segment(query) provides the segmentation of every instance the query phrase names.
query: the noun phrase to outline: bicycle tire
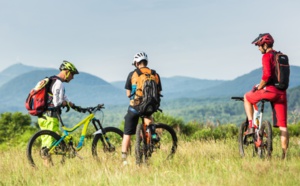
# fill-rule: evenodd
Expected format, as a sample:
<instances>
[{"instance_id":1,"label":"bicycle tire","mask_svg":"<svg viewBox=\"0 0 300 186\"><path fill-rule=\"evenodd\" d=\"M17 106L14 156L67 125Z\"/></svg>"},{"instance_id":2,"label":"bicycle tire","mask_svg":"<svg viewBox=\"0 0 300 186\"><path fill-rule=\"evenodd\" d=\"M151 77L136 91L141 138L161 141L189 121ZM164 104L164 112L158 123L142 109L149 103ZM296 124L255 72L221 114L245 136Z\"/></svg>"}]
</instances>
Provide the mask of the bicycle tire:
<instances>
[{"instance_id":1,"label":"bicycle tire","mask_svg":"<svg viewBox=\"0 0 300 186\"><path fill-rule=\"evenodd\" d=\"M153 150L163 159L168 159L172 158L175 153L177 149L177 143L178 141L176 133L173 128L166 124L161 123L155 124L156 131L155 131L159 138L159 142L155 144L151 147L146 143L145 139L145 135L142 131L142 124L137 125L136 140L136 150L135 148L136 156L136 162L137 164L144 163L142 162L147 163L148 158L152 155L153 151Z\"/></svg>"},{"instance_id":2,"label":"bicycle tire","mask_svg":"<svg viewBox=\"0 0 300 186\"><path fill-rule=\"evenodd\" d=\"M259 134L261 137L262 143L260 148L262 153L260 155L261 158L266 155L267 158L270 158L272 153L273 148L272 145L272 129L271 125L269 121L263 121L262 124Z\"/></svg>"},{"instance_id":3,"label":"bicycle tire","mask_svg":"<svg viewBox=\"0 0 300 186\"><path fill-rule=\"evenodd\" d=\"M123 136L123 132L118 128L114 127L107 127L105 128L104 129L106 138L107 136L108 138L109 139L105 139L104 135L101 133L95 135L93 139L92 146L92 153L93 157L99 160L99 154L102 152L104 152L104 154L108 154L108 157L114 155L120 157L121 153L121 149Z\"/></svg>"},{"instance_id":4,"label":"bicycle tire","mask_svg":"<svg viewBox=\"0 0 300 186\"><path fill-rule=\"evenodd\" d=\"M136 164L138 165L146 161L147 159L146 152L146 143L145 134L143 130L143 126L142 124L138 124L136 128L136 141L135 150Z\"/></svg>"},{"instance_id":5,"label":"bicycle tire","mask_svg":"<svg viewBox=\"0 0 300 186\"><path fill-rule=\"evenodd\" d=\"M67 148L67 147L64 141L61 141L59 145L55 148L53 153L48 153L49 148L42 150L42 138L52 138L53 140L52 144L53 144L58 140L62 137L61 136L54 132L49 130L41 130L33 135L29 141L27 147L26 152L27 158L31 166L36 167L47 166L51 166L55 165L59 163L64 163L65 156Z\"/></svg>"},{"instance_id":6,"label":"bicycle tire","mask_svg":"<svg viewBox=\"0 0 300 186\"><path fill-rule=\"evenodd\" d=\"M244 156L248 153L249 149L248 151L249 147L248 149L249 144L253 143L253 135L249 135L249 136L244 134L245 130L246 131L248 127L248 122L246 121L244 121L240 126L238 138L239 148L239 152L241 157L246 157Z\"/></svg>"}]
</instances>

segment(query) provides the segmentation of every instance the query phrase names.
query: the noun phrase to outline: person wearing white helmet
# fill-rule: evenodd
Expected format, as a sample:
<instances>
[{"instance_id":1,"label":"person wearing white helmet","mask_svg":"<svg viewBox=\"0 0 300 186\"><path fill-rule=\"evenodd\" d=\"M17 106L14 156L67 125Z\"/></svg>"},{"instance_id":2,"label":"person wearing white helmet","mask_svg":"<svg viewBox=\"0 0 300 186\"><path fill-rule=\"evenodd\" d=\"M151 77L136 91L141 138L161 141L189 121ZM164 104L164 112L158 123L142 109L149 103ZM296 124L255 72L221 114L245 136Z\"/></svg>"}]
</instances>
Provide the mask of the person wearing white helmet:
<instances>
[{"instance_id":1,"label":"person wearing white helmet","mask_svg":"<svg viewBox=\"0 0 300 186\"><path fill-rule=\"evenodd\" d=\"M137 88L137 80L139 76L136 72L138 68L142 73L151 73L151 69L147 68L148 62L148 57L146 53L144 52L140 52L136 54L135 53L132 65L136 67L137 68L133 71L129 73L125 86L126 92L127 97L130 99L130 102L127 113L124 118L125 119L124 132L122 146L122 156L123 164L126 165L127 163L127 154L131 139L131 135L133 135L136 133L136 129L140 115L137 110L133 107L136 103L135 104L136 99L135 99ZM158 74L155 74L155 80L157 84L157 88L159 92L163 89L162 88L160 78ZM148 116L143 116L145 124L150 124L152 121L152 116L150 115Z\"/></svg>"}]
</instances>

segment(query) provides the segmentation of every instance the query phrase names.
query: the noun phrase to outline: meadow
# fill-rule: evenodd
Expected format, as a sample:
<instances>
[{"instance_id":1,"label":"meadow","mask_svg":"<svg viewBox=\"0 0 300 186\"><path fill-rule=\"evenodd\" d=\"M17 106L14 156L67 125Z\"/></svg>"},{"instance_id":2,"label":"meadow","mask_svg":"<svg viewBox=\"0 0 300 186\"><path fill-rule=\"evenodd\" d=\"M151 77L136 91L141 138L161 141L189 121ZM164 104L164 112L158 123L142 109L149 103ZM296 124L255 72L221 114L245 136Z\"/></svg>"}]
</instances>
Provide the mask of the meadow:
<instances>
[{"instance_id":1,"label":"meadow","mask_svg":"<svg viewBox=\"0 0 300 186\"><path fill-rule=\"evenodd\" d=\"M0 151L0 185L13 185L48 186L59 185L63 186L78 185L106 185L116 185L120 186L125 185L185 185L189 186L200 185L229 185L233 186L237 185L299 185L300 181L300 138L291 138L288 156L286 160L281 160L281 154L280 141L279 137L274 137L273 142L274 148L271 160L263 159L256 157L249 156L244 158L240 157L238 151L238 144L236 139L230 139L215 141L186 141L179 136L179 145L176 154L172 160L166 160L157 156L153 155L148 165L143 165L139 166L135 165L135 158L133 153L128 157L129 165L123 166L119 154L111 157L101 156L100 160L96 161L92 156L88 145L79 152L83 160L78 158L68 159L64 165L59 165L51 167L41 167L38 169L32 168L28 163L26 157L26 147L13 148Z\"/></svg>"}]
</instances>

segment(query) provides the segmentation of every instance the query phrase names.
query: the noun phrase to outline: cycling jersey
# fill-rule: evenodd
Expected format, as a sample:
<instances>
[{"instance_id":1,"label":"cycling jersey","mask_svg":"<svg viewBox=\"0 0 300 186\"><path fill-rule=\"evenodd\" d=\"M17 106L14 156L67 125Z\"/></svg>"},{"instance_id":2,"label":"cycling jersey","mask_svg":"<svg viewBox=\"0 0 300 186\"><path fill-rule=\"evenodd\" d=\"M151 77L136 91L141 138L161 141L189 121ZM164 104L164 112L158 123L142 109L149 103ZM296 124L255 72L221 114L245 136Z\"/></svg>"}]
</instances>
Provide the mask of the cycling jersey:
<instances>
[{"instance_id":1,"label":"cycling jersey","mask_svg":"<svg viewBox=\"0 0 300 186\"><path fill-rule=\"evenodd\" d=\"M65 88L63 83L60 78L56 77L54 77L51 87L51 92L48 93L48 106L49 104L48 108L50 108L55 107L60 105L65 101L69 102L69 100L65 94Z\"/></svg>"}]
</instances>

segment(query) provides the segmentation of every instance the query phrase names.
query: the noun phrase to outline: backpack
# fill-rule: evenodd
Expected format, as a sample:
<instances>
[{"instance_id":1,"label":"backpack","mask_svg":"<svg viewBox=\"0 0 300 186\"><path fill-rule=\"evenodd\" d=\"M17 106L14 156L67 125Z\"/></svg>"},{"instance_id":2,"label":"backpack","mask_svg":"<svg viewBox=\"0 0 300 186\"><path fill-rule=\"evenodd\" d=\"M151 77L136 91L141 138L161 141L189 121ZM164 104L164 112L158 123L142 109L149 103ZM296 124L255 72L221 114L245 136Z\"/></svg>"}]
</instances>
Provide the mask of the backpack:
<instances>
[{"instance_id":1,"label":"backpack","mask_svg":"<svg viewBox=\"0 0 300 186\"><path fill-rule=\"evenodd\" d=\"M46 78L45 78L37 83L35 87L31 90L25 102L25 106L28 111L29 114L35 116L40 116L47 110L48 104L48 92L50 92L50 88L52 83L53 77L48 78L47 76Z\"/></svg>"},{"instance_id":2,"label":"backpack","mask_svg":"<svg viewBox=\"0 0 300 186\"><path fill-rule=\"evenodd\" d=\"M140 69L136 69L135 72L136 72L138 76L137 83L137 87L135 96L134 101L134 105L133 107L138 111L141 116L149 116L151 115L158 110L159 110L160 102L160 97L158 87L158 85L155 80L156 78L156 71L150 69L151 73L143 73Z\"/></svg>"},{"instance_id":3,"label":"backpack","mask_svg":"<svg viewBox=\"0 0 300 186\"><path fill-rule=\"evenodd\" d=\"M273 52L275 65L275 78L274 78L272 83L274 84L277 89L281 90L285 90L288 88L289 84L290 69L288 56L284 54L279 51L280 52Z\"/></svg>"}]
</instances>

